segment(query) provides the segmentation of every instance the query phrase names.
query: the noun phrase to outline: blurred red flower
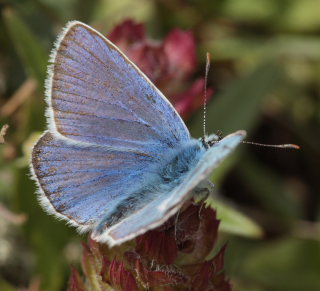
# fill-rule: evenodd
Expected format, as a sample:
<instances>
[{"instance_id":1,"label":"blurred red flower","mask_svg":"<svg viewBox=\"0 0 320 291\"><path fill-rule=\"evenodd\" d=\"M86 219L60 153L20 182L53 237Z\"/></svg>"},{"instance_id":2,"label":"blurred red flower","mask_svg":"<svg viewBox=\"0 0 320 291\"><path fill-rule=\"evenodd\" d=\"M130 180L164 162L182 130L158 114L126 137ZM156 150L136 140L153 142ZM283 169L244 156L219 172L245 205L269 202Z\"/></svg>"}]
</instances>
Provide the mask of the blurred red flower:
<instances>
[{"instance_id":1,"label":"blurred red flower","mask_svg":"<svg viewBox=\"0 0 320 291\"><path fill-rule=\"evenodd\" d=\"M114 43L131 59L170 100L181 116L185 118L190 116L194 111L203 105L204 82L204 78L200 78L194 81L190 84L190 78L197 67L195 38L191 32L178 29L173 29L162 42L158 42L151 40L146 37L143 24L136 23L131 20L126 20L111 31L108 37ZM209 99L214 91L210 88L208 88L207 93Z\"/></svg>"}]
</instances>

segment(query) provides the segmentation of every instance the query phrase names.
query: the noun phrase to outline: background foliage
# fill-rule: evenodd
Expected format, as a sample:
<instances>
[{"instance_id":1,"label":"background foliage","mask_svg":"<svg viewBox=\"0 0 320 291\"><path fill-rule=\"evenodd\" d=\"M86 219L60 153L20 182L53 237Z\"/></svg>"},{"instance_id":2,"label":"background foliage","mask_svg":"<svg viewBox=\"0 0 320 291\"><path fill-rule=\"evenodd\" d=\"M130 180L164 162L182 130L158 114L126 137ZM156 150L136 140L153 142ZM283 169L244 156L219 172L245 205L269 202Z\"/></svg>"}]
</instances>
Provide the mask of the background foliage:
<instances>
[{"instance_id":1,"label":"background foliage","mask_svg":"<svg viewBox=\"0 0 320 291\"><path fill-rule=\"evenodd\" d=\"M208 106L208 133L220 130L225 134L241 128L248 131L248 140L267 143L297 143L303 148L299 151L266 149L244 145L214 173L213 179L223 202L215 205L222 220L221 241L228 241L226 256L226 270L234 285L234 290L320 290L320 201L319 197L320 147L319 131L320 117L319 95L320 91L320 2L315 0L174 0L117 0L9 0L0 2L0 127L7 123L10 127L5 137L6 143L0 146L0 290L11 290L23 286L36 291L40 283L47 290L62 290L66 285L70 264L78 264L81 252L80 243L81 237L68 227L45 214L36 201L34 183L28 178L28 162L31 145L45 127L43 86L48 56L54 39L66 21L76 19L91 24L105 34L120 21L129 18L145 23L150 37L161 40L174 27L191 30L196 37L200 66L195 77L203 76L205 55L207 50L213 55L213 65L209 77L209 86L214 88L215 94ZM197 112L187 122L193 136L200 137L202 130L202 112Z\"/></svg>"}]
</instances>

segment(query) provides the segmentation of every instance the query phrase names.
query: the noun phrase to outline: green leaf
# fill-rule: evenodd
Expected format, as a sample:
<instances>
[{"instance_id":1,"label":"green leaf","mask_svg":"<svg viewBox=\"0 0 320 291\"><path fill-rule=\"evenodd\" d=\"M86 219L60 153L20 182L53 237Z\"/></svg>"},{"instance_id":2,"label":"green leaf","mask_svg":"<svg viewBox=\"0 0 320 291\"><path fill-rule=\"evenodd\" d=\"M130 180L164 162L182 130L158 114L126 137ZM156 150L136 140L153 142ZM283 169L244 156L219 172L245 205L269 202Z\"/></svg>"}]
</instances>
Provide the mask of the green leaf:
<instances>
[{"instance_id":1,"label":"green leaf","mask_svg":"<svg viewBox=\"0 0 320 291\"><path fill-rule=\"evenodd\" d=\"M256 200L260 203L265 210L274 214L281 215L283 223L283 218L299 218L302 213L299 207L300 201L296 201L295 199L298 195L289 191L281 178L274 173L264 165L257 160L248 152L245 152L245 156L242 160L243 162L238 165L239 170L238 172L245 184L252 189L252 194Z\"/></svg>"},{"instance_id":2,"label":"green leaf","mask_svg":"<svg viewBox=\"0 0 320 291\"><path fill-rule=\"evenodd\" d=\"M294 31L317 31L320 27L320 20L319 16L320 6L320 2L315 0L293 0L287 8L283 16L278 21L281 26Z\"/></svg>"},{"instance_id":3,"label":"green leaf","mask_svg":"<svg viewBox=\"0 0 320 291\"><path fill-rule=\"evenodd\" d=\"M263 229L255 222L250 218L233 207L224 202L220 201L219 199L215 199L209 198L207 201L208 205L217 211L217 218L221 220L219 230L226 233L233 234L246 237L257 238L261 238L263 235Z\"/></svg>"},{"instance_id":4,"label":"green leaf","mask_svg":"<svg viewBox=\"0 0 320 291\"><path fill-rule=\"evenodd\" d=\"M16 51L22 63L27 74L30 75L38 80L41 85L45 78L46 73L47 61L48 57L46 52L36 37L28 27L28 26L19 15L13 10L7 7L4 11L3 15L5 24L9 35L12 41Z\"/></svg>"},{"instance_id":5,"label":"green leaf","mask_svg":"<svg viewBox=\"0 0 320 291\"><path fill-rule=\"evenodd\" d=\"M236 283L237 287L236 290L240 291L257 290L266 290L281 291L285 290L296 291L306 290L311 291L316 291L320 290L320 278L319 274L320 266L320 242L312 240L304 240L292 238L283 238L254 245L249 242L242 242L238 239L228 244L228 254L226 257L226 265L228 270L232 269L232 273L231 277L240 278L241 276L241 281Z\"/></svg>"},{"instance_id":6,"label":"green leaf","mask_svg":"<svg viewBox=\"0 0 320 291\"><path fill-rule=\"evenodd\" d=\"M17 289L15 288L11 285L2 279L0 277L0 290L5 291L13 291Z\"/></svg>"},{"instance_id":7,"label":"green leaf","mask_svg":"<svg viewBox=\"0 0 320 291\"><path fill-rule=\"evenodd\" d=\"M59 221L55 218L46 214L39 204L36 197L34 183L30 180L28 168L16 168L14 172L15 174L15 179L13 203L13 209L18 212L22 212L26 214L28 218L23 227L24 232L29 245L33 250L36 259L34 267L36 272L42 278L41 282L43 287L45 286L45 290L52 291L61 289L66 279L68 268L65 255L63 251L65 246L71 238L71 234L75 235L75 231L70 228L63 222Z\"/></svg>"},{"instance_id":8,"label":"green leaf","mask_svg":"<svg viewBox=\"0 0 320 291\"><path fill-rule=\"evenodd\" d=\"M220 130L225 134L241 129L249 131L255 126L260 113L260 107L267 96L273 92L281 81L282 72L279 66L272 62L268 62L259 66L255 71L241 79L236 81L228 87L220 94L214 97L212 101L207 108L207 124L208 130L213 131L211 129ZM202 132L202 114L200 111L192 120L189 128L193 136L199 136Z\"/></svg>"},{"instance_id":9,"label":"green leaf","mask_svg":"<svg viewBox=\"0 0 320 291\"><path fill-rule=\"evenodd\" d=\"M100 20L107 23L106 24L110 29L112 24L121 22L123 19L130 18L138 20L143 20L150 19L152 14L153 5L152 1L138 0L134 1L128 0L117 1L109 0L103 0L105 1L100 1L93 11L92 18L96 20Z\"/></svg>"},{"instance_id":10,"label":"green leaf","mask_svg":"<svg viewBox=\"0 0 320 291\"><path fill-rule=\"evenodd\" d=\"M231 0L232 1L228 0L223 2L225 2L223 11L227 16L235 19L242 20L248 22L255 22L253 23L265 21L271 18L275 14L276 10L276 6L274 1L262 0L258 0L254 1L246 0L235 1Z\"/></svg>"},{"instance_id":11,"label":"green leaf","mask_svg":"<svg viewBox=\"0 0 320 291\"><path fill-rule=\"evenodd\" d=\"M298 58L299 59L305 60L305 58L310 58L316 60L320 60L320 41L317 37L311 36L283 35L279 36L275 36L272 38L267 40L256 36L242 37L232 36L218 41L210 41L203 44L201 48L203 52L208 50L215 52L215 60L234 60L238 61L247 58L251 60L253 59L257 62L267 58L283 58L283 56L290 57L294 60ZM287 66L291 62L283 62L283 65Z\"/></svg>"}]
</instances>

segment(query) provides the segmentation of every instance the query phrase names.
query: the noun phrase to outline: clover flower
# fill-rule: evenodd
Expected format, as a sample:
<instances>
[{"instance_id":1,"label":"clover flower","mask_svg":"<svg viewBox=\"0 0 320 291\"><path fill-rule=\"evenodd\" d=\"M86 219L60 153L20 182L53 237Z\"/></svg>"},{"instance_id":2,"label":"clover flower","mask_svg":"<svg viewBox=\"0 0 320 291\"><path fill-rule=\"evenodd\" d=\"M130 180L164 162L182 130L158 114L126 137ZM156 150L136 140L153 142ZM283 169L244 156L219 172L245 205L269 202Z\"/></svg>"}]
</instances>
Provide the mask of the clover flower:
<instances>
[{"instance_id":1,"label":"clover flower","mask_svg":"<svg viewBox=\"0 0 320 291\"><path fill-rule=\"evenodd\" d=\"M138 237L134 240L119 246L110 249L107 245L99 244L91 239L83 245L82 267L84 278L80 276L77 270L73 268L69 281L69 290L75 291L84 290L117 290L121 291L142 290L163 290L167 291L176 290L208 290L227 291L232 289L223 272L225 245L213 257L211 254L216 242L219 223L214 210L201 204L196 204L191 200L180 212L168 220L165 224Z\"/></svg>"}]
</instances>

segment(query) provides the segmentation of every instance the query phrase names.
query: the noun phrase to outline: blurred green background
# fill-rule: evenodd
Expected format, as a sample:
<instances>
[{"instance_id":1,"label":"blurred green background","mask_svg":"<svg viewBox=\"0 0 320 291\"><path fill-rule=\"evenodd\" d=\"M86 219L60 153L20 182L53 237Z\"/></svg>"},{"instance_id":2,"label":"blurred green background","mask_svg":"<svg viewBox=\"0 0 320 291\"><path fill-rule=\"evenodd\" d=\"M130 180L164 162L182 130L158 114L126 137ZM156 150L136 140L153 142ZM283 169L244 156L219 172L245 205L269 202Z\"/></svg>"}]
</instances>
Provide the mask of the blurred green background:
<instances>
[{"instance_id":1,"label":"blurred green background","mask_svg":"<svg viewBox=\"0 0 320 291\"><path fill-rule=\"evenodd\" d=\"M238 129L248 130L248 140L266 143L295 143L301 146L301 151L271 149L243 145L214 174L213 179L225 204L217 204L218 216L222 219L221 240L229 242L224 265L235 290L308 290L320 290L320 178L320 99L320 1L313 0L133 0L0 0L0 129L3 124L10 124L5 143L0 145L0 290L15 290L19 287L26 287L30 290L50 290L63 290L68 280L70 265L77 265L81 256L81 240L85 239L63 223L45 214L37 203L34 184L28 177L28 163L31 146L40 132L45 130L43 84L49 52L56 35L68 20L80 20L99 28L105 34L118 23L128 18L145 23L149 38L161 39L173 28L192 30L196 39L199 64L195 77L203 77L205 54L209 50L213 59L208 85L216 91L208 106L208 133L220 130L226 134ZM193 135L199 137L202 131L202 114L201 110L186 121Z\"/></svg>"}]
</instances>

